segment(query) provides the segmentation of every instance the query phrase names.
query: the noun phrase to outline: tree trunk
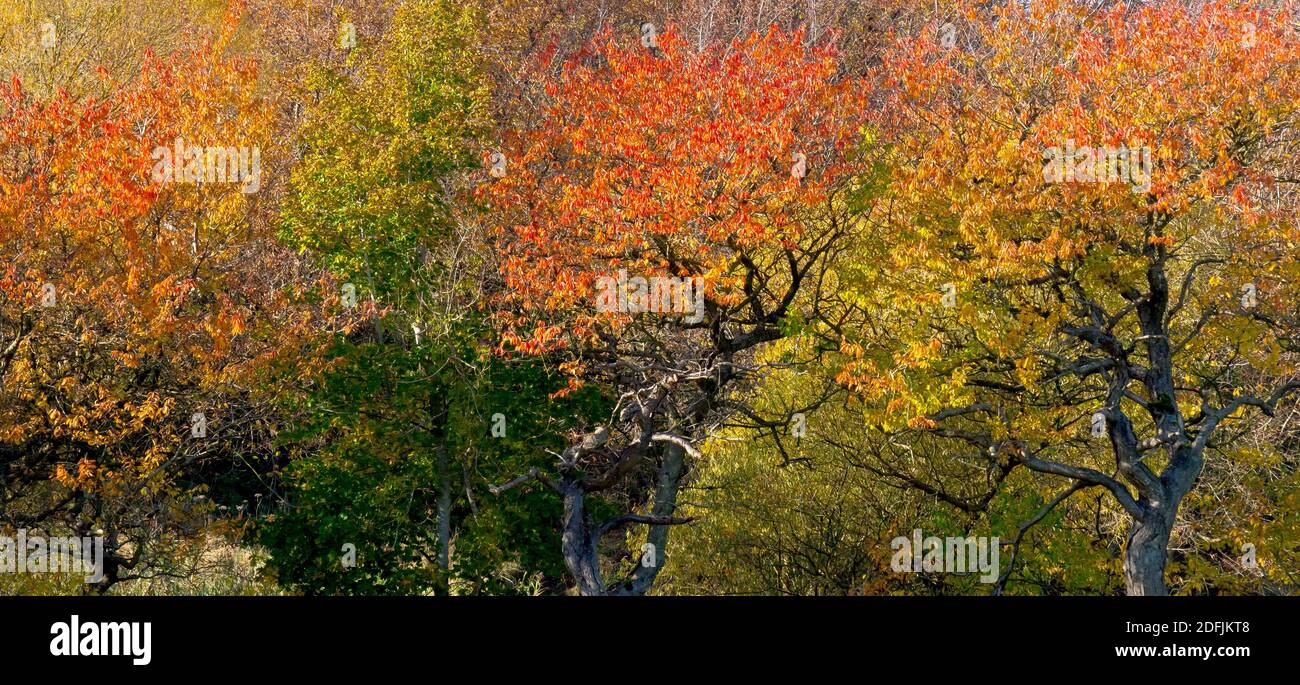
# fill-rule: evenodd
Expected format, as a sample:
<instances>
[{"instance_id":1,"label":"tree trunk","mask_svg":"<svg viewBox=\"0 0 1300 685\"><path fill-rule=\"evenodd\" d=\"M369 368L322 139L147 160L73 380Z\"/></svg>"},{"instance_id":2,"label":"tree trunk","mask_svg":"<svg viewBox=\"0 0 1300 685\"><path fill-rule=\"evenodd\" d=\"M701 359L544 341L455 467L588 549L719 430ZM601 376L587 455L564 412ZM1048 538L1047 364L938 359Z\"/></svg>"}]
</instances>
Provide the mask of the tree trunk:
<instances>
[{"instance_id":1,"label":"tree trunk","mask_svg":"<svg viewBox=\"0 0 1300 685\"><path fill-rule=\"evenodd\" d=\"M664 448L664 455L658 478L651 513L658 517L669 518L675 515L677 506L676 502L681 480L685 470L686 451L680 446L669 442ZM653 563L643 557L634 572L630 585L625 588L628 594L643 595L651 588L665 560L670 525L651 525L647 533L646 543L652 545Z\"/></svg>"},{"instance_id":2,"label":"tree trunk","mask_svg":"<svg viewBox=\"0 0 1300 685\"><path fill-rule=\"evenodd\" d=\"M1184 446L1175 450L1171 463L1161 477L1159 495L1149 500L1144 498L1141 503L1146 513L1143 517L1132 522L1129 533L1124 566L1126 593L1130 596L1164 596L1169 594L1164 577L1168 547L1180 504L1193 487L1203 465L1203 446Z\"/></svg>"},{"instance_id":3,"label":"tree trunk","mask_svg":"<svg viewBox=\"0 0 1300 685\"><path fill-rule=\"evenodd\" d=\"M568 569L575 579L580 594L584 596L609 595L643 595L649 590L662 567L670 525L650 525L646 535L646 543L653 546L652 557L641 557L631 577L607 587L602 577L598 547L603 527L596 527L585 512L585 493L580 478L575 477L562 484L564 504L562 551ZM656 517L669 518L675 514L677 494L685 468L686 451L679 446L671 443L666 445L651 506L650 514Z\"/></svg>"},{"instance_id":4,"label":"tree trunk","mask_svg":"<svg viewBox=\"0 0 1300 685\"><path fill-rule=\"evenodd\" d=\"M444 442L437 447L437 462L439 482L439 491L437 504L438 514L438 565L442 569L444 580L444 591L449 591L450 542L452 497L450 472L448 462L447 446Z\"/></svg>"},{"instance_id":5,"label":"tree trunk","mask_svg":"<svg viewBox=\"0 0 1300 685\"><path fill-rule=\"evenodd\" d=\"M1132 522L1125 555L1124 569L1126 592L1129 596L1163 596L1169 594L1164 579L1164 573L1171 527L1165 523L1163 516L1156 512L1152 512L1148 520Z\"/></svg>"},{"instance_id":6,"label":"tree trunk","mask_svg":"<svg viewBox=\"0 0 1300 685\"><path fill-rule=\"evenodd\" d=\"M590 528L585 509L585 494L579 480L575 478L564 482L563 487L564 510L563 517L562 550L566 565L576 581L579 593L584 596L604 595L605 590L599 567L596 544L591 538Z\"/></svg>"}]
</instances>

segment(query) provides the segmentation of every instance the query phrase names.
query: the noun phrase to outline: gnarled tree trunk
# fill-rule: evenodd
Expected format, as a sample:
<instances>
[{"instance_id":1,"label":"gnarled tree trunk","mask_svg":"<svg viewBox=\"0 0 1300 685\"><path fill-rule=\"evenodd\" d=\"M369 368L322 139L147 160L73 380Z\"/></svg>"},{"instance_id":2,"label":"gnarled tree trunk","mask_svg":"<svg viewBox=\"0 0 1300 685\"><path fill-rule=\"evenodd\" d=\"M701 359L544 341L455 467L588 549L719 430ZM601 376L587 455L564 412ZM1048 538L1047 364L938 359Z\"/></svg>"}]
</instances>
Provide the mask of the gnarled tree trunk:
<instances>
[{"instance_id":1,"label":"gnarled tree trunk","mask_svg":"<svg viewBox=\"0 0 1300 685\"><path fill-rule=\"evenodd\" d=\"M1174 516L1160 509L1151 510L1147 519L1134 521L1130 527L1124 562L1124 572L1126 592L1129 596L1161 596L1169 594L1164 579L1168 545Z\"/></svg>"}]
</instances>

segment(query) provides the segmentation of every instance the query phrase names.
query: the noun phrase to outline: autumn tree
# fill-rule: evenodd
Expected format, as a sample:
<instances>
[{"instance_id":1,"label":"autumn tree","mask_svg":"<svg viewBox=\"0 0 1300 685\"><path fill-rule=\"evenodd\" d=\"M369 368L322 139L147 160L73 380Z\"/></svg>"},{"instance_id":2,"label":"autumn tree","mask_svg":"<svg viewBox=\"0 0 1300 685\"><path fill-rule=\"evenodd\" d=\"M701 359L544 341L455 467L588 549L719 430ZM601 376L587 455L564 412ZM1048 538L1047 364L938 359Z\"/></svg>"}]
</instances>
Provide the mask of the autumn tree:
<instances>
[{"instance_id":1,"label":"autumn tree","mask_svg":"<svg viewBox=\"0 0 1300 685\"><path fill-rule=\"evenodd\" d=\"M482 216L467 192L489 127L487 82L481 54L471 50L484 26L478 7L440 0L423 0L399 6L381 40L357 47L349 66L316 69L307 85L322 95L318 105L308 108L299 138L303 156L296 166L282 217L282 238L325 268L327 286L322 304L333 316L305 365L289 370L301 378L288 400L297 421L282 437L295 458L287 473L293 507L267 521L259 538L272 550L271 564L284 585L312 593L438 593L521 592L556 583L562 572L556 548L539 544L540 513L559 507L553 503L527 509L488 499L485 479L502 479L501 470L532 467L538 445L552 444L577 415L590 413L589 393L550 404L544 400L566 382L534 359L507 363L489 353L489 330L480 306L490 281ZM340 567L341 548L348 543L357 551L357 566L350 571ZM511 423L496 434L489 431L493 414L510 413Z\"/></svg>"},{"instance_id":2,"label":"autumn tree","mask_svg":"<svg viewBox=\"0 0 1300 685\"><path fill-rule=\"evenodd\" d=\"M257 72L249 61L228 53L240 16L236 2L216 33L157 57L147 53L136 76L120 82L100 69L106 96L29 93L16 77L0 88L0 332L0 516L7 525L104 536L107 559L102 591L121 581L184 571L171 564L177 551L201 541L205 474L262 454L270 433L264 397L257 392L256 370L299 325L280 298L283 271L270 265L293 263L247 220L255 195L266 114L252 87ZM210 174L214 163L224 163L225 180ZM204 152L219 145L220 161Z\"/></svg>"},{"instance_id":3,"label":"autumn tree","mask_svg":"<svg viewBox=\"0 0 1300 685\"><path fill-rule=\"evenodd\" d=\"M581 594L641 594L650 589L661 567L670 527L686 521L676 513L681 486L701 443L728 417L745 414L744 402L733 391L763 370L753 353L783 335L783 328L812 315L824 284L818 278L853 221L847 192L862 111L861 85L842 77L835 50L829 45L809 47L800 33L774 29L696 52L672 29L642 43L636 34L603 35L546 84L547 99L526 126L504 130L489 163L500 179L483 187L495 213L504 286L495 305L504 354L542 356L571 374L573 387L594 383L616 401L607 420L586 427L546 469L534 469L496 488L499 493L537 478L563 498L562 550ZM607 565L602 543L609 533L626 534L627 526L646 527L631 556L615 552ZM594 501L618 503L623 512L599 519L590 510Z\"/></svg>"},{"instance_id":4,"label":"autumn tree","mask_svg":"<svg viewBox=\"0 0 1300 685\"><path fill-rule=\"evenodd\" d=\"M1290 2L1260 8L1239 2L1116 4L1103 11L1071 2L954 6L951 41L938 30L899 40L879 72L887 103L878 120L886 139L878 153L893 173L851 284L862 297L861 324L842 343L848 361L840 379L862 402L866 425L900 440L921 435L946 440L965 461L991 472L1023 468L1057 491L1025 525L1032 525L1080 490L1100 489L1127 528L1123 573L1129 595L1165 594L1167 555L1182 506L1210 462L1240 459L1237 439L1258 414L1272 415L1297 388L1295 157L1298 41Z\"/></svg>"}]
</instances>

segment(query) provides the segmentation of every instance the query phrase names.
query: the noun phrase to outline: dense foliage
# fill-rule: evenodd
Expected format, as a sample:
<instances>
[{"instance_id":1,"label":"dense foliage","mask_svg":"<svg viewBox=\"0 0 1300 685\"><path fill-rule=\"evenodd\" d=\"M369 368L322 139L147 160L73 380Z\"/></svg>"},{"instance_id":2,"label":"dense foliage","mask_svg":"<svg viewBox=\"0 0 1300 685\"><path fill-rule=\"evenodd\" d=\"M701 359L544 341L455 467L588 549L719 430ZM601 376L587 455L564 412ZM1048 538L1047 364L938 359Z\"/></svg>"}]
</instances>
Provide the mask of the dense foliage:
<instances>
[{"instance_id":1,"label":"dense foliage","mask_svg":"<svg viewBox=\"0 0 1300 685\"><path fill-rule=\"evenodd\" d=\"M1300 557L1300 224L1300 25L1291 0L804 1L614 0L33 0L0 8L0 533L104 538L107 574L93 584L65 575L0 574L0 593L609 594L1295 594ZM899 551L932 536L991 545L991 569Z\"/></svg>"}]
</instances>

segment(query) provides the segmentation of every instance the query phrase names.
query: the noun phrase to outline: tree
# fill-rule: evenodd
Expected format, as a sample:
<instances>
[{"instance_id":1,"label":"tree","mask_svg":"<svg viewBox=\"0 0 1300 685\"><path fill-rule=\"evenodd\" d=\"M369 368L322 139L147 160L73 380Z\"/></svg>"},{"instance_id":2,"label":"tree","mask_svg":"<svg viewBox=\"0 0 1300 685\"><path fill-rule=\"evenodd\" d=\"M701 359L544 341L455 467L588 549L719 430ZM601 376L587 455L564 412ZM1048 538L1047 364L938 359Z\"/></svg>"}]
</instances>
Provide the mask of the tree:
<instances>
[{"instance_id":1,"label":"tree","mask_svg":"<svg viewBox=\"0 0 1300 685\"><path fill-rule=\"evenodd\" d=\"M1042 514L1081 490L1100 487L1129 524L1123 570L1129 595L1164 594L1167 551L1182 505L1209 459L1228 459L1250 411L1269 415L1297 389L1297 321L1291 306L1297 289L1294 138L1297 121L1297 42L1288 3L1261 9L1241 3L1119 5L1097 12L1073 2L1051 1L1023 7L1015 2L986 9L958 3L951 42L933 32L897 43L880 71L887 99L878 121L887 141L879 153L893 174L853 283L863 305L860 325L844 338L847 363L840 379L863 402L867 425L898 437L923 434L943 439L989 469L1022 468L1065 483Z\"/></svg>"},{"instance_id":2,"label":"tree","mask_svg":"<svg viewBox=\"0 0 1300 685\"><path fill-rule=\"evenodd\" d=\"M268 441L264 396L254 389L257 370L298 329L273 279L284 257L249 218L258 174L208 184L213 162L204 145L245 150L235 172L254 172L267 114L251 86L257 74L251 63L227 52L240 18L235 4L214 36L160 57L147 56L137 77L119 83L101 69L105 99L59 91L45 98L28 92L16 77L0 88L0 262L0 381L0 514L6 524L105 537L105 579L95 589L104 592L120 581L176 572L173 552L194 544L203 516L204 472L257 453ZM171 175L162 175L162 159L182 150Z\"/></svg>"},{"instance_id":3,"label":"tree","mask_svg":"<svg viewBox=\"0 0 1300 685\"><path fill-rule=\"evenodd\" d=\"M510 592L496 575L506 565L549 566L534 544L536 515L504 506L483 514L473 491L482 489L482 472L532 465L519 439L562 429L589 411L590 392L566 402L545 403L557 380L537 363L508 365L491 357L482 341L490 333L477 306L488 284L478 210L465 196L469 173L479 168L479 140L488 128L488 94L480 55L463 49L475 43L483 22L477 7L441 0L424 0L399 6L382 41L356 49L356 79L343 70L322 70L312 78L322 96L300 133L304 155L295 170L283 217L282 238L327 268L329 284L325 304L336 317L305 366L292 369L304 379L290 399L297 425L283 437L296 458L289 470L294 506L265 525L260 538L271 547L281 583L310 592ZM339 567L341 545L351 543L362 560L352 572ZM504 435L490 436L491 416L508 410L510 419ZM453 565L452 547L469 552Z\"/></svg>"},{"instance_id":4,"label":"tree","mask_svg":"<svg viewBox=\"0 0 1300 685\"><path fill-rule=\"evenodd\" d=\"M754 350L783 336L783 325L812 316L825 283L818 278L850 227L852 211L845 200L863 104L860 85L842 76L834 47L807 45L802 34L774 29L696 52L671 28L640 44L633 36L602 35L545 83L547 101L529 122L501 132L496 181L482 186L495 220L503 288L494 302L504 354L540 355L572 375L572 387L595 383L618 400L605 425L588 425L548 469L529 471L497 488L498 493L537 478L564 500L562 543L565 561L582 594L643 594L654 584L671 527L687 521L676 515L678 493L698 446L726 418L746 411L734 389L762 370L754 361ZM631 525L647 526L631 570L607 569L601 546L605 536ZM623 513L598 521L588 507L595 496L623 506Z\"/></svg>"}]
</instances>

